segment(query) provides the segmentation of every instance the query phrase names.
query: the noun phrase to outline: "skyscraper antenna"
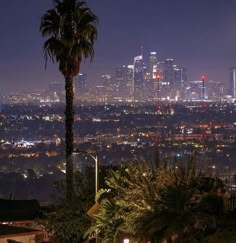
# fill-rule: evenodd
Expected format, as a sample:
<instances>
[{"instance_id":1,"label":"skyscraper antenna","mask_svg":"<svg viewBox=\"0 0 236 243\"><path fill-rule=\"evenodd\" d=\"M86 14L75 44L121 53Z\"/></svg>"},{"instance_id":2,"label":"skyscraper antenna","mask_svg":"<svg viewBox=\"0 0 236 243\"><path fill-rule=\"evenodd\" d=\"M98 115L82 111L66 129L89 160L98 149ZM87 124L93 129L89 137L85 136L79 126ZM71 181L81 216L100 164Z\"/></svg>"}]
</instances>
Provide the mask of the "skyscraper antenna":
<instances>
[{"instance_id":1,"label":"skyscraper antenna","mask_svg":"<svg viewBox=\"0 0 236 243\"><path fill-rule=\"evenodd\" d=\"M141 55L143 59L143 46L141 46Z\"/></svg>"}]
</instances>

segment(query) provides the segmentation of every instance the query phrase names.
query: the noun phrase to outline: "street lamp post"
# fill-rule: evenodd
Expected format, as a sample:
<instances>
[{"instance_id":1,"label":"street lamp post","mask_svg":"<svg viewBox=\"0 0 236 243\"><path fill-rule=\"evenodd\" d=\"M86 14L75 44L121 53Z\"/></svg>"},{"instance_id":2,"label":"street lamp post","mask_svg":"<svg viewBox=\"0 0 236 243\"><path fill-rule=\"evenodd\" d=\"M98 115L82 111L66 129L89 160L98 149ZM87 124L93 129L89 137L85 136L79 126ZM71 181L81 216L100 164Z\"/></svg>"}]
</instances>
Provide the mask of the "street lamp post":
<instances>
[{"instance_id":1,"label":"street lamp post","mask_svg":"<svg viewBox=\"0 0 236 243\"><path fill-rule=\"evenodd\" d=\"M96 195L98 191L99 178L98 175L98 156L96 153L95 155L88 153L90 152L84 151L80 151L78 150L79 153L83 153L89 156L94 160L95 164L95 203L96 201ZM95 243L99 242L98 235L97 233L96 236L95 242L97 242Z\"/></svg>"},{"instance_id":2,"label":"street lamp post","mask_svg":"<svg viewBox=\"0 0 236 243\"><path fill-rule=\"evenodd\" d=\"M95 163L95 197L96 199L96 195L98 191L99 178L98 175L98 156L96 153L95 156L91 154L87 153L87 155L89 155L92 159L93 157L93 159Z\"/></svg>"},{"instance_id":3,"label":"street lamp post","mask_svg":"<svg viewBox=\"0 0 236 243\"><path fill-rule=\"evenodd\" d=\"M98 191L99 182L98 171L98 155L96 154L94 155L86 151L82 151L77 149L74 153L78 154L82 153L80 154L85 154L89 156L94 160L95 164L95 201L96 199L96 195Z\"/></svg>"}]
</instances>

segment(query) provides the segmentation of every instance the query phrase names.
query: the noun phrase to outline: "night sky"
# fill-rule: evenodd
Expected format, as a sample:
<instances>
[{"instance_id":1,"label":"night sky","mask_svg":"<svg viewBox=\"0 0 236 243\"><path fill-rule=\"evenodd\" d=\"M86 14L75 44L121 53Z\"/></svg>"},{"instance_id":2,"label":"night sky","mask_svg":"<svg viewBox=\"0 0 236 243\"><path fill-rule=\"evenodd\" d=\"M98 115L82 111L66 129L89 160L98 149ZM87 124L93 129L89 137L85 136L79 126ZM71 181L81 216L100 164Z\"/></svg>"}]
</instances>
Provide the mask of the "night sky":
<instances>
[{"instance_id":1,"label":"night sky","mask_svg":"<svg viewBox=\"0 0 236 243\"><path fill-rule=\"evenodd\" d=\"M175 58L176 63L188 68L188 79L199 79L201 74L205 73L208 79L227 81L229 76L229 67L236 65L236 0L130 0L87 0L88 4L99 18L98 32L99 36L95 48L95 57L92 64L88 60L81 68L81 72L86 72L91 86L97 81L100 74L113 74L115 65L132 64L133 57L140 54L140 46L144 47L144 55L148 55L149 51L156 51L159 57ZM49 65L45 71L42 49L43 41L39 31L40 18L45 11L52 6L52 0L13 0L9 1L1 1L0 10L0 93L3 94L11 90L16 91L29 90L34 88L45 89L50 82L64 80L57 69L57 64Z\"/></svg>"}]
</instances>

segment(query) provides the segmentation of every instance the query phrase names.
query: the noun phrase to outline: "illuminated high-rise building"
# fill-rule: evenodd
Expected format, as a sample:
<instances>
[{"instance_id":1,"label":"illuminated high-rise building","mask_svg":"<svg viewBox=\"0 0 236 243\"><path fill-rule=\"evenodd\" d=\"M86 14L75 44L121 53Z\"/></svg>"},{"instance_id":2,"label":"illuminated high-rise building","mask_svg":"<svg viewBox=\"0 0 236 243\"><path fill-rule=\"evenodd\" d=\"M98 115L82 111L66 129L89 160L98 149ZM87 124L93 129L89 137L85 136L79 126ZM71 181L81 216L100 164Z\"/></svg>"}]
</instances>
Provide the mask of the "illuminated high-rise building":
<instances>
[{"instance_id":1,"label":"illuminated high-rise building","mask_svg":"<svg viewBox=\"0 0 236 243\"><path fill-rule=\"evenodd\" d=\"M172 90L174 90L174 67L173 69L174 64L174 60L169 58L167 59L165 59L164 63L161 63L162 72L161 89L161 96L166 99L169 98L174 98L172 92L173 94Z\"/></svg>"},{"instance_id":2,"label":"illuminated high-rise building","mask_svg":"<svg viewBox=\"0 0 236 243\"><path fill-rule=\"evenodd\" d=\"M64 82L51 82L53 83L49 83L48 91L51 92L55 92L59 94L61 94L64 90Z\"/></svg>"},{"instance_id":3,"label":"illuminated high-rise building","mask_svg":"<svg viewBox=\"0 0 236 243\"><path fill-rule=\"evenodd\" d=\"M129 96L128 81L128 67L124 65L124 66L116 68L115 72L114 89L114 95L115 97L119 97L123 98Z\"/></svg>"},{"instance_id":4,"label":"illuminated high-rise building","mask_svg":"<svg viewBox=\"0 0 236 243\"><path fill-rule=\"evenodd\" d=\"M159 94L161 98L166 99L182 99L186 96L187 78L186 73L186 69L179 66L175 64L173 59L169 58L157 63L156 71L156 75L157 73L159 77ZM154 88L158 85L155 85L154 87Z\"/></svg>"},{"instance_id":5,"label":"illuminated high-rise building","mask_svg":"<svg viewBox=\"0 0 236 243\"><path fill-rule=\"evenodd\" d=\"M224 95L224 90L225 92L224 86L222 82L213 80L209 80L207 83L207 94L210 100L211 99L218 99L223 97Z\"/></svg>"},{"instance_id":6,"label":"illuminated high-rise building","mask_svg":"<svg viewBox=\"0 0 236 243\"><path fill-rule=\"evenodd\" d=\"M174 60L172 59L166 59L164 63L165 63L164 75L164 79L166 83L169 83L167 84L171 87L174 87Z\"/></svg>"},{"instance_id":7,"label":"illuminated high-rise building","mask_svg":"<svg viewBox=\"0 0 236 243\"><path fill-rule=\"evenodd\" d=\"M87 75L82 73L79 73L76 78L75 81L75 95L78 94L83 94L87 92L88 92L87 85Z\"/></svg>"},{"instance_id":8,"label":"illuminated high-rise building","mask_svg":"<svg viewBox=\"0 0 236 243\"><path fill-rule=\"evenodd\" d=\"M113 83L112 79L110 75L106 74L107 75L102 75L101 78L101 84L103 88L104 94L103 93L104 99L104 100L108 101L112 101L113 95Z\"/></svg>"},{"instance_id":9,"label":"illuminated high-rise building","mask_svg":"<svg viewBox=\"0 0 236 243\"><path fill-rule=\"evenodd\" d=\"M186 73L186 69L181 67L179 67L176 65L173 66L174 74L174 78L173 87L171 89L172 97L175 97L177 99L184 99L186 95L187 80Z\"/></svg>"},{"instance_id":10,"label":"illuminated high-rise building","mask_svg":"<svg viewBox=\"0 0 236 243\"><path fill-rule=\"evenodd\" d=\"M154 74L156 72L157 66L157 56L156 52L150 52L149 61L149 63L148 70L149 68L148 72L152 74Z\"/></svg>"},{"instance_id":11,"label":"illuminated high-rise building","mask_svg":"<svg viewBox=\"0 0 236 243\"><path fill-rule=\"evenodd\" d=\"M134 69L134 65L128 65L127 68L127 88L129 97L132 98L133 96L133 79Z\"/></svg>"},{"instance_id":12,"label":"illuminated high-rise building","mask_svg":"<svg viewBox=\"0 0 236 243\"><path fill-rule=\"evenodd\" d=\"M156 96L157 92L157 88L158 86L156 77L158 72L157 67L157 61L158 61L156 52L150 52L147 71L144 76L144 96L145 100L152 100L157 97Z\"/></svg>"},{"instance_id":13,"label":"illuminated high-rise building","mask_svg":"<svg viewBox=\"0 0 236 243\"><path fill-rule=\"evenodd\" d=\"M140 56L136 56L134 59L133 79L133 95L134 99L141 100L142 100L143 96L143 90L144 86L143 77L144 73L143 68L143 57L141 54Z\"/></svg>"},{"instance_id":14,"label":"illuminated high-rise building","mask_svg":"<svg viewBox=\"0 0 236 243\"><path fill-rule=\"evenodd\" d=\"M202 80L192 80L190 81L189 81L187 89L187 99L194 100L198 100L202 99L202 89L203 85L202 84Z\"/></svg>"},{"instance_id":15,"label":"illuminated high-rise building","mask_svg":"<svg viewBox=\"0 0 236 243\"><path fill-rule=\"evenodd\" d=\"M231 95L232 97L236 97L236 67L232 67L230 70L230 78L228 88L228 95Z\"/></svg>"},{"instance_id":16,"label":"illuminated high-rise building","mask_svg":"<svg viewBox=\"0 0 236 243\"><path fill-rule=\"evenodd\" d=\"M96 86L96 100L100 102L112 102L113 98L113 82L111 76L107 74L101 76L100 85Z\"/></svg>"},{"instance_id":17,"label":"illuminated high-rise building","mask_svg":"<svg viewBox=\"0 0 236 243\"><path fill-rule=\"evenodd\" d=\"M153 74L149 72L144 72L144 90L143 97L145 101L150 101L154 99L155 97L155 89L154 87L155 83L155 79L153 78Z\"/></svg>"},{"instance_id":18,"label":"illuminated high-rise building","mask_svg":"<svg viewBox=\"0 0 236 243\"><path fill-rule=\"evenodd\" d=\"M65 98L65 93L64 82L52 82L54 83L50 83L49 86L48 91L50 96L51 95L53 95L51 94L58 96L61 102L63 102Z\"/></svg>"}]
</instances>

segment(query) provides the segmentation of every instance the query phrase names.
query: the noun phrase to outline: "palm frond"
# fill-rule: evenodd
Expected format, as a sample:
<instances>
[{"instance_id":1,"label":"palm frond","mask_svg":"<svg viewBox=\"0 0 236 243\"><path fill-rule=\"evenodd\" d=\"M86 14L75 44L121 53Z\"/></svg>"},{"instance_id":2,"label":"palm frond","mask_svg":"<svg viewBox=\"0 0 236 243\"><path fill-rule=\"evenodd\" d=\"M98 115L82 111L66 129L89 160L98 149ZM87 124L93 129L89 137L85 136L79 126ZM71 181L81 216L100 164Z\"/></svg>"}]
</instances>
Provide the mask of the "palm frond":
<instances>
[{"instance_id":1,"label":"palm frond","mask_svg":"<svg viewBox=\"0 0 236 243\"><path fill-rule=\"evenodd\" d=\"M44 37L51 36L58 36L60 32L61 23L61 19L56 10L54 9L50 9L43 15L41 19L40 30L42 34Z\"/></svg>"},{"instance_id":2,"label":"palm frond","mask_svg":"<svg viewBox=\"0 0 236 243\"><path fill-rule=\"evenodd\" d=\"M45 68L49 57L54 63L55 59L56 61L60 60L61 57L64 51L64 46L62 42L56 38L54 37L52 37L45 41L43 48L45 61Z\"/></svg>"},{"instance_id":3,"label":"palm frond","mask_svg":"<svg viewBox=\"0 0 236 243\"><path fill-rule=\"evenodd\" d=\"M40 30L43 36L48 38L44 45L45 64L47 65L48 58L59 63L59 68L63 75L72 76L79 72L81 59L91 58L92 59L94 55L94 50L93 46L97 36L97 31L96 27L97 23L97 17L86 5L85 1L75 0L54 0L54 8L47 11L41 18Z\"/></svg>"}]
</instances>

